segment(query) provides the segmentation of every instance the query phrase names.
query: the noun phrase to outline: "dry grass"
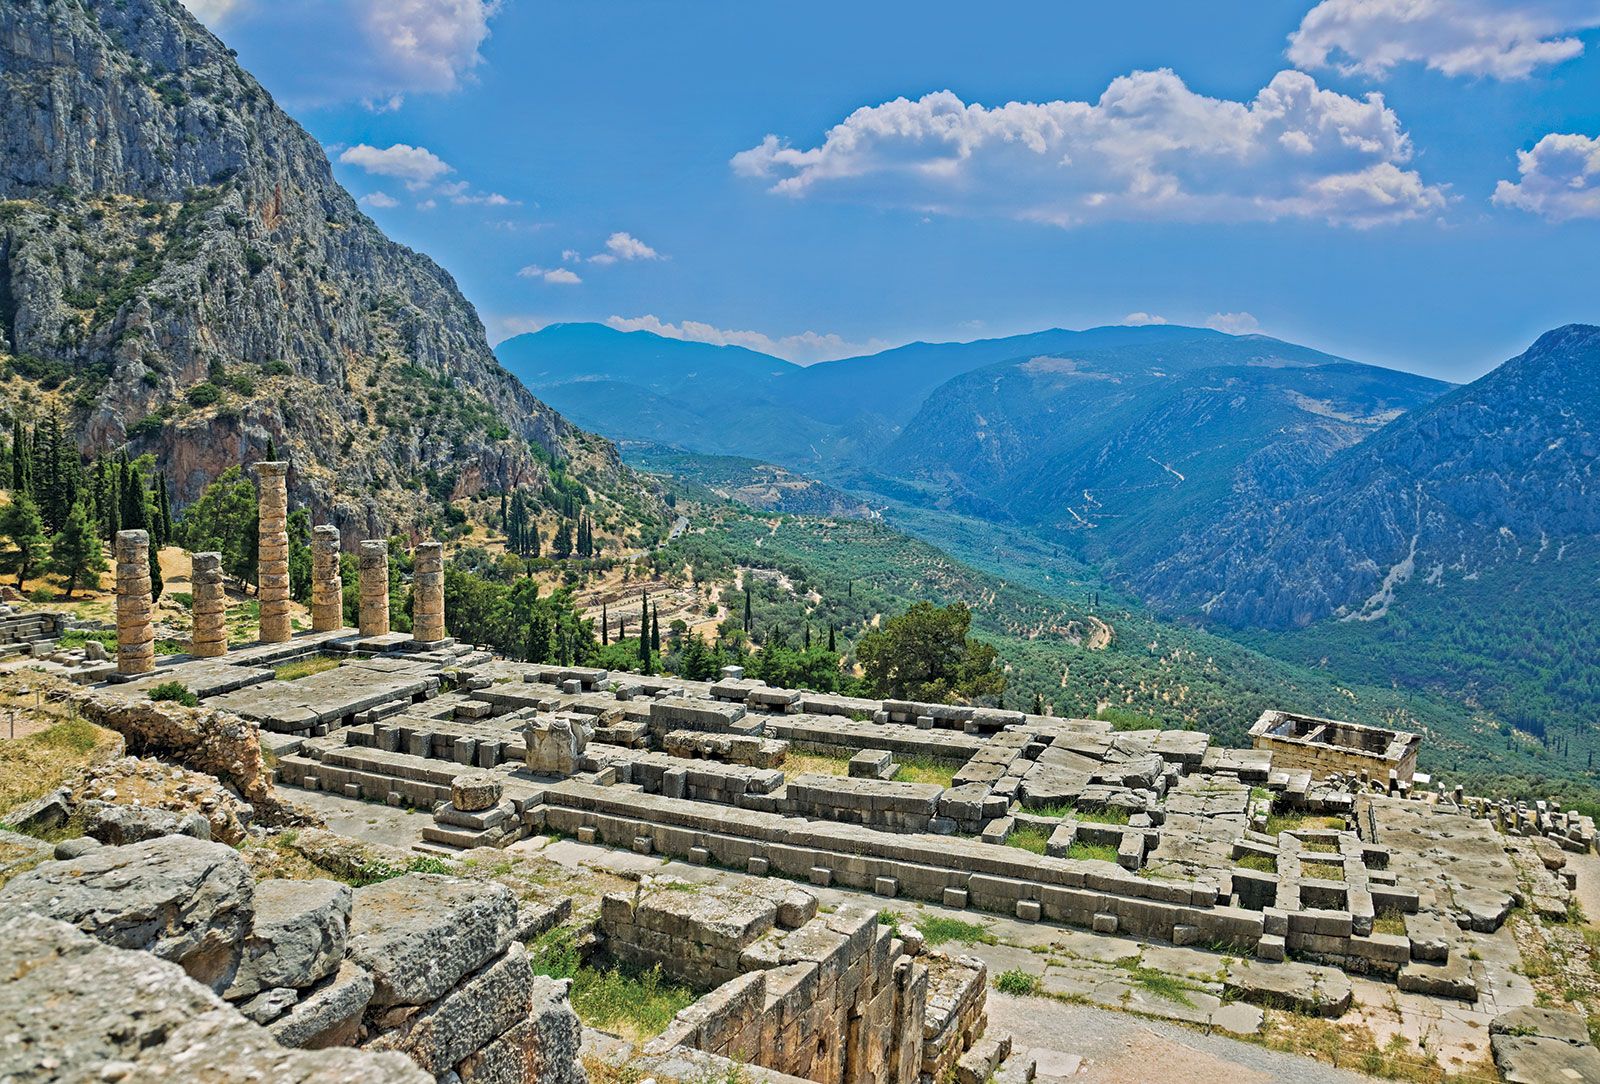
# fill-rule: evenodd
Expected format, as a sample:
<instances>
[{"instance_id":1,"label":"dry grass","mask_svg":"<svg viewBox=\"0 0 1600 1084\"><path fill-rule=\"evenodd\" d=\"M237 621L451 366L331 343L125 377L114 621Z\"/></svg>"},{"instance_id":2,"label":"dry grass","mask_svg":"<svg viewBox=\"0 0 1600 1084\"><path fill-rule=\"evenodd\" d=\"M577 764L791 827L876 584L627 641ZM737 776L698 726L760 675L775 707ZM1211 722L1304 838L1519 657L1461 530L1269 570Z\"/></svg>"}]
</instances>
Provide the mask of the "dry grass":
<instances>
[{"instance_id":1,"label":"dry grass","mask_svg":"<svg viewBox=\"0 0 1600 1084\"><path fill-rule=\"evenodd\" d=\"M316 655L290 661L275 668L275 680L290 681L297 680L340 667L345 660L338 657L327 655Z\"/></svg>"},{"instance_id":2,"label":"dry grass","mask_svg":"<svg viewBox=\"0 0 1600 1084\"><path fill-rule=\"evenodd\" d=\"M782 768L786 776L791 777L803 774L842 777L848 776L848 762L846 758L796 753L791 750L785 756Z\"/></svg>"},{"instance_id":3,"label":"dry grass","mask_svg":"<svg viewBox=\"0 0 1600 1084\"><path fill-rule=\"evenodd\" d=\"M1269 1014L1260 1033L1251 1040L1275 1050L1313 1058L1318 1061L1379 1078L1428 1084L1463 1084L1494 1081L1500 1079L1492 1066L1487 1064L1448 1071L1434 1058L1419 1050L1398 1033L1381 1045L1368 1028L1341 1024L1331 1020L1293 1013Z\"/></svg>"},{"instance_id":4,"label":"dry grass","mask_svg":"<svg viewBox=\"0 0 1600 1084\"><path fill-rule=\"evenodd\" d=\"M0 704L0 812L47 794L101 753L120 742L119 736L66 713L64 709L54 705L34 706L31 698L6 697ZM32 733L15 738L7 737L12 709Z\"/></svg>"}]
</instances>

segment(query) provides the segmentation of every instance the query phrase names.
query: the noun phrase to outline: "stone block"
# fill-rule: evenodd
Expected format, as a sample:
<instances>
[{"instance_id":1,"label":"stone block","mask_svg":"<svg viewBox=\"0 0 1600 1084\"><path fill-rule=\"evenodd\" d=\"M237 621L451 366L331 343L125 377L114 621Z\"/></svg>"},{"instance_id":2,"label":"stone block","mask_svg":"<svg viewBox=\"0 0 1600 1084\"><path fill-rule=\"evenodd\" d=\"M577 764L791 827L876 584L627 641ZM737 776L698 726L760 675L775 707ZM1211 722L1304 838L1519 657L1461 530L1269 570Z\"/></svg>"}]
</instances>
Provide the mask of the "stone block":
<instances>
[{"instance_id":1,"label":"stone block","mask_svg":"<svg viewBox=\"0 0 1600 1084\"><path fill-rule=\"evenodd\" d=\"M957 909L965 909L968 905L968 893L965 889L953 888L944 888L942 895L942 902L944 906Z\"/></svg>"},{"instance_id":2,"label":"stone block","mask_svg":"<svg viewBox=\"0 0 1600 1084\"><path fill-rule=\"evenodd\" d=\"M1037 921L1041 918L1042 912L1041 904L1035 900L1022 899L1017 901L1015 905L1015 913L1017 918L1024 921Z\"/></svg>"},{"instance_id":3,"label":"stone block","mask_svg":"<svg viewBox=\"0 0 1600 1084\"><path fill-rule=\"evenodd\" d=\"M891 898L897 896L899 891L899 882L895 877L884 876L875 878L874 885L874 891L877 895Z\"/></svg>"},{"instance_id":4,"label":"stone block","mask_svg":"<svg viewBox=\"0 0 1600 1084\"><path fill-rule=\"evenodd\" d=\"M769 864L766 858L758 856L751 856L747 861L747 872L753 876L767 876L769 869Z\"/></svg>"},{"instance_id":5,"label":"stone block","mask_svg":"<svg viewBox=\"0 0 1600 1084\"><path fill-rule=\"evenodd\" d=\"M1091 927L1096 933L1107 934L1114 934L1118 932L1120 922L1118 914L1104 912L1098 912L1093 915L1091 922Z\"/></svg>"}]
</instances>

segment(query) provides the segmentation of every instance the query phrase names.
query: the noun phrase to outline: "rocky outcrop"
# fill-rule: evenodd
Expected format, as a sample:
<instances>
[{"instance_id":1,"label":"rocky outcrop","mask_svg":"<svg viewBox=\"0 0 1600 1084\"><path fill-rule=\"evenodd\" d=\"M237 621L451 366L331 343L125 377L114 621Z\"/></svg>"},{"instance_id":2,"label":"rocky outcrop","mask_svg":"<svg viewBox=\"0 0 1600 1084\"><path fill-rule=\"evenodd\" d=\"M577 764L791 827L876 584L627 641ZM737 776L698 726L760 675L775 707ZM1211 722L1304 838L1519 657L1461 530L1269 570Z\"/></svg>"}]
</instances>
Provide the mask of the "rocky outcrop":
<instances>
[{"instance_id":1,"label":"rocky outcrop","mask_svg":"<svg viewBox=\"0 0 1600 1084\"><path fill-rule=\"evenodd\" d=\"M23 1081L208 1079L293 1081L428 1080L516 1084L585 1084L577 1053L581 1029L567 1002L567 983L535 978L517 934L517 899L505 885L430 874L404 875L356 890L329 880L267 880L253 886L245 862L228 847L183 836L168 836L128 846L97 846L69 860L46 862L0 886L0 932L0 973L19 977L0 988L0 1032L23 1038L0 1044L0 1078Z\"/></svg>"},{"instance_id":2,"label":"rocky outcrop","mask_svg":"<svg viewBox=\"0 0 1600 1084\"><path fill-rule=\"evenodd\" d=\"M61 395L87 452L132 442L135 452L153 451L169 474L180 506L228 466L260 459L270 439L291 463L290 500L340 527L346 545L416 523L442 498L547 481L549 461L564 462L599 491L645 490L608 445L576 430L497 365L477 315L448 274L426 257L388 240L335 180L323 150L176 0L125 0L70 4L25 0L0 9L0 234L0 353L15 355L10 370Z\"/></svg>"},{"instance_id":3,"label":"rocky outcrop","mask_svg":"<svg viewBox=\"0 0 1600 1084\"><path fill-rule=\"evenodd\" d=\"M66 922L115 947L142 950L181 966L194 980L220 993L233 979L253 913L253 887L247 867L235 852L224 845L183 836L168 836L124 847L100 847L71 860L46 862L0 886L0 917L31 913Z\"/></svg>"},{"instance_id":4,"label":"rocky outcrop","mask_svg":"<svg viewBox=\"0 0 1600 1084\"><path fill-rule=\"evenodd\" d=\"M183 1080L267 1080L289 1084L342 1084L375 1079L404 1084L426 1084L433 1079L399 1054L343 1050L303 1051L286 1049L174 965L149 953L114 948L63 922L24 913L0 922L0 972L8 977L0 986L0 1029L9 1039L0 1046L0 1078L24 1084L93 1080L144 1082Z\"/></svg>"},{"instance_id":5,"label":"rocky outcrop","mask_svg":"<svg viewBox=\"0 0 1600 1084\"><path fill-rule=\"evenodd\" d=\"M128 751L136 756L168 758L195 772L214 777L246 802L256 820L269 825L295 825L317 823L317 818L277 795L262 752L258 726L230 713L202 707L188 708L171 701L155 701L51 680L39 674L29 674L29 681L53 702L66 703L90 722L123 735Z\"/></svg>"}]
</instances>

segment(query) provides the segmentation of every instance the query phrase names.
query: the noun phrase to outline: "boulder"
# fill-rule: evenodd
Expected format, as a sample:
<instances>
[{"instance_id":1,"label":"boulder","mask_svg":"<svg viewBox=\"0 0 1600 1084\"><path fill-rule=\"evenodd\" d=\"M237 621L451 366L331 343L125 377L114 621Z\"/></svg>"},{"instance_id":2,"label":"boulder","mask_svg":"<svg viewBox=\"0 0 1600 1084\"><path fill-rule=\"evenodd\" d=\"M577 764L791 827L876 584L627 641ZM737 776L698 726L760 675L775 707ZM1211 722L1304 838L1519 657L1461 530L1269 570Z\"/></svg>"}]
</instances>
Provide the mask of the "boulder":
<instances>
[{"instance_id":1,"label":"boulder","mask_svg":"<svg viewBox=\"0 0 1600 1084\"><path fill-rule=\"evenodd\" d=\"M198 1017L177 1030L163 1047L142 1057L121 1084L171 1084L176 1081L269 1082L273 1084L367 1084L378 1080L388 1084L434 1084L434 1080L401 1054L338 1048L314 1050L289 1049L276 1042L269 1033L230 1010L220 1010Z\"/></svg>"},{"instance_id":2,"label":"boulder","mask_svg":"<svg viewBox=\"0 0 1600 1084\"><path fill-rule=\"evenodd\" d=\"M429 1084L433 1080L401 1055L350 1050L310 1051L286 1049L174 965L150 954L111 947L61 922L35 915L18 915L0 921L0 1000L0 1079L24 1084L111 1079L131 1084L179 1081L271 1081L280 1084L347 1084L376 1080L401 1084Z\"/></svg>"},{"instance_id":3,"label":"boulder","mask_svg":"<svg viewBox=\"0 0 1600 1084\"><path fill-rule=\"evenodd\" d=\"M443 998L419 1012L401 1006L379 1016L371 1023L381 1032L367 1047L374 1050L400 1050L428 1072L439 1076L528 1017L533 977L524 947L513 942L506 953L466 979Z\"/></svg>"},{"instance_id":4,"label":"boulder","mask_svg":"<svg viewBox=\"0 0 1600 1084\"><path fill-rule=\"evenodd\" d=\"M102 847L70 860L46 862L0 887L0 919L27 912L65 921L115 947L144 950L181 966L193 979L220 992L231 983L253 912L253 881L243 860L227 846L184 836L168 836L123 847Z\"/></svg>"},{"instance_id":5,"label":"boulder","mask_svg":"<svg viewBox=\"0 0 1600 1084\"><path fill-rule=\"evenodd\" d=\"M503 791L503 785L499 777L488 773L472 773L456 776L451 782L451 804L458 810L464 812L478 812L491 809L500 801Z\"/></svg>"},{"instance_id":6,"label":"boulder","mask_svg":"<svg viewBox=\"0 0 1600 1084\"><path fill-rule=\"evenodd\" d=\"M0 883L53 857L53 849L51 844L30 836L0 829Z\"/></svg>"},{"instance_id":7,"label":"boulder","mask_svg":"<svg viewBox=\"0 0 1600 1084\"><path fill-rule=\"evenodd\" d=\"M1585 1018L1579 1013L1524 1005L1495 1017L1490 1024L1491 1035L1503 1034L1544 1037L1581 1045L1588 1044L1590 1040Z\"/></svg>"},{"instance_id":8,"label":"boulder","mask_svg":"<svg viewBox=\"0 0 1600 1084\"><path fill-rule=\"evenodd\" d=\"M1561 1040L1534 1035L1497 1034L1490 1037L1493 1061L1508 1084L1549 1084L1561 1081L1587 1082L1600 1080L1600 1052L1590 1045L1578 1045Z\"/></svg>"},{"instance_id":9,"label":"boulder","mask_svg":"<svg viewBox=\"0 0 1600 1084\"><path fill-rule=\"evenodd\" d=\"M526 1079L544 1084L588 1084L579 1051L583 1036L583 1027L569 1004L571 980L535 976L532 981L531 1000L532 1007L528 1023L531 1032L530 1041L525 1045L529 1055Z\"/></svg>"},{"instance_id":10,"label":"boulder","mask_svg":"<svg viewBox=\"0 0 1600 1084\"><path fill-rule=\"evenodd\" d=\"M255 1023L266 1025L279 1018L298 1001L300 991L287 987L279 987L263 991L239 1003L237 1007L242 1014Z\"/></svg>"},{"instance_id":11,"label":"boulder","mask_svg":"<svg viewBox=\"0 0 1600 1084\"><path fill-rule=\"evenodd\" d=\"M53 851L53 857L57 860L70 860L81 856L104 845L98 840L89 836L81 836L63 840L56 844Z\"/></svg>"},{"instance_id":12,"label":"boulder","mask_svg":"<svg viewBox=\"0 0 1600 1084\"><path fill-rule=\"evenodd\" d=\"M46 830L59 827L66 822L70 814L69 796L67 790L59 789L11 809L0 821L0 826L24 832Z\"/></svg>"},{"instance_id":13,"label":"boulder","mask_svg":"<svg viewBox=\"0 0 1600 1084\"><path fill-rule=\"evenodd\" d=\"M149 806L114 804L96 800L83 802L81 809L85 817L85 835L109 845L120 846L172 835L185 835L204 840L211 840L211 827L209 821L197 812L181 813Z\"/></svg>"},{"instance_id":14,"label":"boulder","mask_svg":"<svg viewBox=\"0 0 1600 1084\"><path fill-rule=\"evenodd\" d=\"M253 922L234 981L224 996L233 1001L275 987L306 988L333 973L344 959L353 894L349 886L328 880L267 880L255 886Z\"/></svg>"},{"instance_id":15,"label":"boulder","mask_svg":"<svg viewBox=\"0 0 1600 1084\"><path fill-rule=\"evenodd\" d=\"M517 916L517 900L509 888L498 883L469 881L438 874L411 874L356 889L350 927L349 958L371 974L374 984L372 1006L425 1005L449 992L461 978L500 954L509 944Z\"/></svg>"},{"instance_id":16,"label":"boulder","mask_svg":"<svg viewBox=\"0 0 1600 1084\"><path fill-rule=\"evenodd\" d=\"M310 990L283 1016L272 1023L269 1030L278 1041L287 1046L310 1048L350 1045L356 1041L361 1021L374 989L373 978L356 964L345 962L333 976Z\"/></svg>"}]
</instances>

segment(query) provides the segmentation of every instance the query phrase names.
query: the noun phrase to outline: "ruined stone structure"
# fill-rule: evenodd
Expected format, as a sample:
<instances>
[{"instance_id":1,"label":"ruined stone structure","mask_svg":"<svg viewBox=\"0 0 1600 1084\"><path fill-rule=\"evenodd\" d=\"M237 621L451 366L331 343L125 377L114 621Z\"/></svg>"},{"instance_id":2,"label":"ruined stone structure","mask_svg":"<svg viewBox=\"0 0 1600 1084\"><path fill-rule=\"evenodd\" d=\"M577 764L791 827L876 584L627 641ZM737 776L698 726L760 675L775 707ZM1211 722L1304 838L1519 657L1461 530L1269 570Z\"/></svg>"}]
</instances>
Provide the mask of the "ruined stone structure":
<instances>
[{"instance_id":1,"label":"ruined stone structure","mask_svg":"<svg viewBox=\"0 0 1600 1084\"><path fill-rule=\"evenodd\" d=\"M314 632L327 632L344 627L343 588L340 559L341 553L341 541L338 527L323 523L312 528L312 628Z\"/></svg>"},{"instance_id":2,"label":"ruined stone structure","mask_svg":"<svg viewBox=\"0 0 1600 1084\"><path fill-rule=\"evenodd\" d=\"M127 845L83 847L72 857L46 862L0 886L0 966L15 980L0 998L5 1031L43 1049L0 1051L0 1072L12 1080L179 1079L453 1081L585 1084L577 1056L580 1028L566 1001L568 983L532 975L519 933L519 901L505 885L415 872L356 889L332 880L264 880L255 884L244 860L231 847L183 835L166 835Z\"/></svg>"},{"instance_id":3,"label":"ruined stone structure","mask_svg":"<svg viewBox=\"0 0 1600 1084\"><path fill-rule=\"evenodd\" d=\"M192 618L193 622L190 651L196 657L211 658L224 656L227 651L227 635L225 623L226 602L220 552L204 552L191 555Z\"/></svg>"},{"instance_id":4,"label":"ruined stone structure","mask_svg":"<svg viewBox=\"0 0 1600 1084\"><path fill-rule=\"evenodd\" d=\"M288 641L291 635L287 519L287 492L286 485L288 466L287 462L261 462L256 465L258 481L258 515L259 537L257 584L260 613L260 640L265 643L280 643Z\"/></svg>"},{"instance_id":5,"label":"ruined stone structure","mask_svg":"<svg viewBox=\"0 0 1600 1084\"><path fill-rule=\"evenodd\" d=\"M388 543L384 540L364 540L359 543L359 632L363 637L384 636L390 632L389 596Z\"/></svg>"},{"instance_id":6,"label":"ruined stone structure","mask_svg":"<svg viewBox=\"0 0 1600 1084\"><path fill-rule=\"evenodd\" d=\"M1395 730L1270 710L1263 713L1250 730L1253 748L1270 751L1277 767L1309 770L1319 780L1337 774L1409 788L1414 780L1421 735Z\"/></svg>"},{"instance_id":7,"label":"ruined stone structure","mask_svg":"<svg viewBox=\"0 0 1600 1084\"><path fill-rule=\"evenodd\" d=\"M117 533L115 550L116 566L117 671L122 676L142 675L154 669L154 631L151 623L152 585L149 570L149 535L144 530L124 530Z\"/></svg>"},{"instance_id":8,"label":"ruined stone structure","mask_svg":"<svg viewBox=\"0 0 1600 1084\"><path fill-rule=\"evenodd\" d=\"M915 1084L921 1074L938 1081L940 1049L930 1050L925 1033L937 1039L946 1020L928 1020L929 969L959 969L981 992L985 970L980 963L914 957L870 907L850 907L820 915L816 897L798 887L753 885L728 888L656 881L654 889L635 897L613 894L604 898L599 928L607 954L636 966L661 968L664 975L699 988L714 987L644 1049L659 1056L682 1046L824 1084L871 1081L883 1084ZM968 1043L953 1046L957 1058L982 1027L969 1027Z\"/></svg>"},{"instance_id":9,"label":"ruined stone structure","mask_svg":"<svg viewBox=\"0 0 1600 1084\"><path fill-rule=\"evenodd\" d=\"M593 735L593 729L578 718L571 716L540 716L531 721L523 731L525 742L525 762L532 773L568 777L581 770L583 753Z\"/></svg>"},{"instance_id":10,"label":"ruined stone structure","mask_svg":"<svg viewBox=\"0 0 1600 1084\"><path fill-rule=\"evenodd\" d=\"M442 643L447 637L444 614L444 577L442 544L436 541L419 543L414 551L412 635L418 643L430 647Z\"/></svg>"}]
</instances>

